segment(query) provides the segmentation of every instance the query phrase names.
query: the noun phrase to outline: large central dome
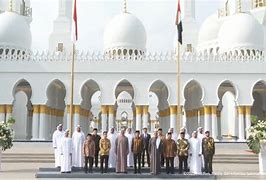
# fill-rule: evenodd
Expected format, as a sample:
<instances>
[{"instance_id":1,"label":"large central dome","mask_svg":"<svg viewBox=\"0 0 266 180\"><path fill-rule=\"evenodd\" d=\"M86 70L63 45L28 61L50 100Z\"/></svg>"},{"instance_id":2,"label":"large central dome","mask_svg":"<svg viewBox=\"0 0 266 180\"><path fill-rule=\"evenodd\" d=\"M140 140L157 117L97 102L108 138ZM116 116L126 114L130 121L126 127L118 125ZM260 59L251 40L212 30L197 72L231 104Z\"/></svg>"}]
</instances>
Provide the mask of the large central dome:
<instances>
[{"instance_id":1,"label":"large central dome","mask_svg":"<svg viewBox=\"0 0 266 180\"><path fill-rule=\"evenodd\" d=\"M141 21L136 17L133 15L129 13L124 13L114 17L108 24L106 27L104 34L104 48L105 52L108 52L114 55L115 54L121 55L122 51L124 55L129 54L131 55L134 52L135 55L139 55L144 53L146 49L146 33L145 28Z\"/></svg>"}]
</instances>

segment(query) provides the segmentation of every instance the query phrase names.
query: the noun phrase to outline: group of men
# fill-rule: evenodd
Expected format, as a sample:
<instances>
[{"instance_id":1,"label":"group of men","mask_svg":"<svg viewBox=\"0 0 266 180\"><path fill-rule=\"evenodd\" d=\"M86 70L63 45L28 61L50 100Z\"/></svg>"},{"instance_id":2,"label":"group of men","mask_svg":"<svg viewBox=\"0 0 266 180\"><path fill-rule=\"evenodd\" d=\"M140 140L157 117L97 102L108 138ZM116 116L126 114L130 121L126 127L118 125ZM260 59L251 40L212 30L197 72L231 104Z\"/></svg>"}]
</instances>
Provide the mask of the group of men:
<instances>
[{"instance_id":1,"label":"group of men","mask_svg":"<svg viewBox=\"0 0 266 180\"><path fill-rule=\"evenodd\" d=\"M115 168L117 173L128 173L128 167L134 167L134 173L141 173L141 167L144 167L146 162L152 175L160 174L162 166L166 165L166 174L173 173L178 165L178 173L190 172L194 174L200 174L203 172L212 174L212 159L215 152L215 147L213 138L210 135L209 131L205 131L205 136L202 128L198 128L198 131L194 131L191 138L187 133L185 128L181 128L178 136L171 127L168 132L164 135L161 128L153 132L152 136L147 132L147 128L143 128L143 132L137 131L133 133L131 128L122 129L118 135L113 127L108 131L110 132L104 131L100 137L95 127L92 133L85 136L80 126L78 126L70 139L69 135L69 131L67 130L63 132L63 128L60 123L53 135L53 144L55 155L55 166L60 168L62 173L70 173L72 167L80 168L84 167L85 173L92 173L93 165L97 168L99 157L100 159L100 169L101 173L107 173L108 168Z\"/></svg>"}]
</instances>

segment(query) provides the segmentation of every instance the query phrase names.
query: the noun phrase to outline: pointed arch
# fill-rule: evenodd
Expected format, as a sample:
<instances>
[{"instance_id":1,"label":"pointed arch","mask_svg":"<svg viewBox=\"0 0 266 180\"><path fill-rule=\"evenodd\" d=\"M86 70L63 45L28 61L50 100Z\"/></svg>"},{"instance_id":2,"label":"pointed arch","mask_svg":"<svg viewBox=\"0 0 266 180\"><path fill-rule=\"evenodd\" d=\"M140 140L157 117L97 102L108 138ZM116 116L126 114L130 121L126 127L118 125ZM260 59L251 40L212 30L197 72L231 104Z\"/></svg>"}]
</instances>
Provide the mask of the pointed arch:
<instances>
[{"instance_id":1,"label":"pointed arch","mask_svg":"<svg viewBox=\"0 0 266 180\"><path fill-rule=\"evenodd\" d=\"M135 89L131 82L130 82L126 79L122 79L124 80L121 80L116 84L114 93L115 97L116 100L118 96L122 91L125 91L129 93L131 95L132 99L134 99L134 95Z\"/></svg>"},{"instance_id":2,"label":"pointed arch","mask_svg":"<svg viewBox=\"0 0 266 180\"><path fill-rule=\"evenodd\" d=\"M47 99L46 105L50 107L63 110L65 108L65 104L66 90L64 83L61 80L57 79L53 79L48 85L46 89L46 93Z\"/></svg>"},{"instance_id":3,"label":"pointed arch","mask_svg":"<svg viewBox=\"0 0 266 180\"><path fill-rule=\"evenodd\" d=\"M220 100L221 100L224 94L228 91L230 91L233 95L234 93L235 99L236 100L238 96L238 91L235 85L232 81L226 79L226 80L221 81L218 86L217 89L217 95Z\"/></svg>"},{"instance_id":4,"label":"pointed arch","mask_svg":"<svg viewBox=\"0 0 266 180\"><path fill-rule=\"evenodd\" d=\"M14 86L12 93L13 97L15 97L15 94L20 91L22 91L27 95L28 99L30 99L32 95L32 88L29 82L25 79L21 79L17 81Z\"/></svg>"},{"instance_id":5,"label":"pointed arch","mask_svg":"<svg viewBox=\"0 0 266 180\"><path fill-rule=\"evenodd\" d=\"M84 82L80 89L80 94L82 99L81 106L86 109L89 110L92 106L92 99L94 95L95 95L97 91L99 95L98 99L100 103L100 95L101 89L99 85L95 80L91 79L89 79ZM97 98L96 96L95 98Z\"/></svg>"},{"instance_id":6,"label":"pointed arch","mask_svg":"<svg viewBox=\"0 0 266 180\"><path fill-rule=\"evenodd\" d=\"M252 93L253 103L251 109L251 115L255 116L259 119L266 119L266 81L262 80L258 80L253 86L251 93Z\"/></svg>"}]
</instances>

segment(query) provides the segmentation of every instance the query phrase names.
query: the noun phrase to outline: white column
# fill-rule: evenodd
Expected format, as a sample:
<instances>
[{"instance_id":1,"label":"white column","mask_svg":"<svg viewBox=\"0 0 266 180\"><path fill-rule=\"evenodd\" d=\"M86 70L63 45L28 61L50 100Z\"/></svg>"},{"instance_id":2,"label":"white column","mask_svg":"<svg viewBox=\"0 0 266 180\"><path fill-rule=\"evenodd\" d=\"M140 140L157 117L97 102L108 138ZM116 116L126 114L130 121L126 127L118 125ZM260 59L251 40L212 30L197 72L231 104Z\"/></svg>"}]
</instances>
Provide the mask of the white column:
<instances>
[{"instance_id":1,"label":"white column","mask_svg":"<svg viewBox=\"0 0 266 180\"><path fill-rule=\"evenodd\" d=\"M78 112L75 112L79 114L79 125L80 125L82 129L85 134L89 133L89 121L90 111L86 109L84 109L80 106L79 106L80 108Z\"/></svg>"},{"instance_id":2,"label":"white column","mask_svg":"<svg viewBox=\"0 0 266 180\"><path fill-rule=\"evenodd\" d=\"M67 128L66 129L70 130L71 124L70 119L71 121L70 114L70 107L71 106L67 105L67 113L66 124L63 125Z\"/></svg>"},{"instance_id":3,"label":"white column","mask_svg":"<svg viewBox=\"0 0 266 180\"><path fill-rule=\"evenodd\" d=\"M74 109L73 116L73 132L74 132L77 126L77 125L81 125L81 119L80 114L81 110L80 106L76 105L75 104L73 111Z\"/></svg>"},{"instance_id":4,"label":"white column","mask_svg":"<svg viewBox=\"0 0 266 180\"><path fill-rule=\"evenodd\" d=\"M71 122L70 109L70 105L67 105L67 121L66 128L69 130L72 128L72 133L74 132L76 125L75 127L75 109L76 105L73 105L72 108L72 114L73 112L72 117L73 115L72 119L73 123L72 121L72 127L71 126ZM77 120L79 123L79 118L76 118L76 122Z\"/></svg>"},{"instance_id":5,"label":"white column","mask_svg":"<svg viewBox=\"0 0 266 180\"><path fill-rule=\"evenodd\" d=\"M245 135L244 131L245 133L244 128L245 130L244 125L244 106L239 106L238 109L238 116L239 132L238 141L245 141L245 136L243 135Z\"/></svg>"},{"instance_id":6,"label":"white column","mask_svg":"<svg viewBox=\"0 0 266 180\"><path fill-rule=\"evenodd\" d=\"M136 130L137 130L141 131L141 127L142 113L142 106L136 106Z\"/></svg>"},{"instance_id":7,"label":"white column","mask_svg":"<svg viewBox=\"0 0 266 180\"><path fill-rule=\"evenodd\" d=\"M50 116L50 123L51 137L52 139L52 132L54 132L57 128L58 123L57 118L57 109L53 108L50 108L50 114L49 112Z\"/></svg>"},{"instance_id":8,"label":"white column","mask_svg":"<svg viewBox=\"0 0 266 180\"><path fill-rule=\"evenodd\" d=\"M248 138L247 131L248 127L249 129L251 125L251 106L246 106L245 109L245 121L246 135L246 140Z\"/></svg>"},{"instance_id":9,"label":"white column","mask_svg":"<svg viewBox=\"0 0 266 180\"><path fill-rule=\"evenodd\" d=\"M74 113L73 118L74 122L73 125L73 129L74 129L78 126L76 125L81 125L80 119L80 115L78 113Z\"/></svg>"},{"instance_id":10,"label":"white column","mask_svg":"<svg viewBox=\"0 0 266 180\"><path fill-rule=\"evenodd\" d=\"M0 105L0 122L5 122L5 116L6 110L5 105Z\"/></svg>"},{"instance_id":11,"label":"white column","mask_svg":"<svg viewBox=\"0 0 266 180\"><path fill-rule=\"evenodd\" d=\"M108 116L109 114L108 119L108 126L109 128L114 127L115 127L115 123L114 118L115 114L115 110L113 105L110 105L108 108L108 114L109 112Z\"/></svg>"},{"instance_id":12,"label":"white column","mask_svg":"<svg viewBox=\"0 0 266 180\"><path fill-rule=\"evenodd\" d=\"M212 134L211 127L212 127L211 124L211 107L209 106L204 106L204 131L209 130Z\"/></svg>"},{"instance_id":13,"label":"white column","mask_svg":"<svg viewBox=\"0 0 266 180\"><path fill-rule=\"evenodd\" d=\"M187 121L187 114L185 109L183 107L182 113L183 111L182 116L182 120L181 125L182 127L186 127ZM179 127L178 132L180 129Z\"/></svg>"},{"instance_id":14,"label":"white column","mask_svg":"<svg viewBox=\"0 0 266 180\"><path fill-rule=\"evenodd\" d=\"M173 128L174 129L174 133L178 133L176 132L180 129L177 129L177 106L170 106L170 128Z\"/></svg>"},{"instance_id":15,"label":"white column","mask_svg":"<svg viewBox=\"0 0 266 180\"><path fill-rule=\"evenodd\" d=\"M39 135L39 139L44 140L49 140L49 119L48 114L49 110L47 106L45 105L40 105L40 118Z\"/></svg>"},{"instance_id":16,"label":"white column","mask_svg":"<svg viewBox=\"0 0 266 180\"><path fill-rule=\"evenodd\" d=\"M39 139L39 132L40 114L39 115L40 111L40 106L38 105L33 105L33 111L32 126L32 140L36 140Z\"/></svg>"},{"instance_id":17,"label":"white column","mask_svg":"<svg viewBox=\"0 0 266 180\"><path fill-rule=\"evenodd\" d=\"M102 125L101 132L106 131L107 131L108 126L107 128L108 114L108 106L104 105L102 105L101 108L101 113L102 111L101 118L101 123Z\"/></svg>"},{"instance_id":18,"label":"white column","mask_svg":"<svg viewBox=\"0 0 266 180\"><path fill-rule=\"evenodd\" d=\"M265 142L261 142L260 144L261 148L259 155L259 173L262 175L266 175L266 144Z\"/></svg>"},{"instance_id":19,"label":"white column","mask_svg":"<svg viewBox=\"0 0 266 180\"><path fill-rule=\"evenodd\" d=\"M6 118L5 116L6 120L7 123L8 119L12 117L12 110L13 106L11 105L6 105Z\"/></svg>"},{"instance_id":20,"label":"white column","mask_svg":"<svg viewBox=\"0 0 266 180\"><path fill-rule=\"evenodd\" d=\"M212 137L215 138L213 139L217 141L218 139L218 128L217 113L217 107L215 106L211 106L212 118L211 116L212 120L211 119L212 123Z\"/></svg>"},{"instance_id":21,"label":"white column","mask_svg":"<svg viewBox=\"0 0 266 180\"><path fill-rule=\"evenodd\" d=\"M203 128L204 126L204 107L203 107L199 109L199 126Z\"/></svg>"},{"instance_id":22,"label":"white column","mask_svg":"<svg viewBox=\"0 0 266 180\"><path fill-rule=\"evenodd\" d=\"M142 116L143 122L142 126L144 129L144 127L148 128L148 124L149 116L148 111L149 107L147 106L143 106L143 118Z\"/></svg>"},{"instance_id":23,"label":"white column","mask_svg":"<svg viewBox=\"0 0 266 180\"><path fill-rule=\"evenodd\" d=\"M219 108L217 111L217 120L218 134L218 139L222 139L223 138L222 136L222 132L221 125L222 127L221 115L221 111Z\"/></svg>"}]
</instances>

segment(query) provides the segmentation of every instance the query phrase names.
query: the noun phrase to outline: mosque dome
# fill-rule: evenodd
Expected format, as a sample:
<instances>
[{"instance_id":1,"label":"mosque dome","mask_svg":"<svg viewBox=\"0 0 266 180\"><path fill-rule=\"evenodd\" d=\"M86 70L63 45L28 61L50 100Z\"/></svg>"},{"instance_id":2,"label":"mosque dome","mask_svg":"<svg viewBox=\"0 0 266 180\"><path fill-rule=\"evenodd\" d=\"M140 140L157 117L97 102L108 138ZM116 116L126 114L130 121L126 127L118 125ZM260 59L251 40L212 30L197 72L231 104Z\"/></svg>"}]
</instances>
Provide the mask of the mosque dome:
<instances>
[{"instance_id":1,"label":"mosque dome","mask_svg":"<svg viewBox=\"0 0 266 180\"><path fill-rule=\"evenodd\" d=\"M212 14L214 15L209 16L203 23L201 27L199 32L198 45L198 51L206 51L204 50L210 51L210 49L217 48L218 44L217 45L217 40L220 28L223 23L224 19L223 17L219 18L217 14Z\"/></svg>"},{"instance_id":2,"label":"mosque dome","mask_svg":"<svg viewBox=\"0 0 266 180\"><path fill-rule=\"evenodd\" d=\"M259 24L259 22L251 15L247 13L240 13L233 15L224 22L220 29L218 37L218 41L220 48L221 53L228 52L233 52L237 50L249 50L262 51L264 47L264 33L263 26Z\"/></svg>"},{"instance_id":3,"label":"mosque dome","mask_svg":"<svg viewBox=\"0 0 266 180\"><path fill-rule=\"evenodd\" d=\"M216 14L212 14L214 15L209 16L203 23L200 29L199 34L199 43L200 43L217 39L217 38L221 24L219 21L218 16Z\"/></svg>"},{"instance_id":4,"label":"mosque dome","mask_svg":"<svg viewBox=\"0 0 266 180\"><path fill-rule=\"evenodd\" d=\"M119 105L132 104L132 98L130 94L128 92L124 91L122 92L121 92L117 98L117 103L119 107Z\"/></svg>"},{"instance_id":5,"label":"mosque dome","mask_svg":"<svg viewBox=\"0 0 266 180\"><path fill-rule=\"evenodd\" d=\"M132 55L134 51L135 56L136 55L141 55L145 53L146 47L146 31L144 26L140 20L135 16L129 13L123 13L114 17L108 24L105 29L104 36L104 49L106 53L114 54L118 54L119 55L123 53L123 56L127 54Z\"/></svg>"},{"instance_id":6,"label":"mosque dome","mask_svg":"<svg viewBox=\"0 0 266 180\"><path fill-rule=\"evenodd\" d=\"M29 24L26 21L23 17L13 12L5 12L1 14L0 15L0 46L3 47L9 47L13 49L20 50L29 50L31 49L32 37Z\"/></svg>"}]
</instances>

